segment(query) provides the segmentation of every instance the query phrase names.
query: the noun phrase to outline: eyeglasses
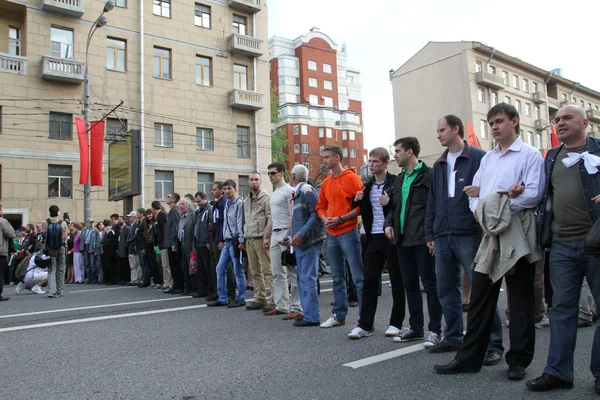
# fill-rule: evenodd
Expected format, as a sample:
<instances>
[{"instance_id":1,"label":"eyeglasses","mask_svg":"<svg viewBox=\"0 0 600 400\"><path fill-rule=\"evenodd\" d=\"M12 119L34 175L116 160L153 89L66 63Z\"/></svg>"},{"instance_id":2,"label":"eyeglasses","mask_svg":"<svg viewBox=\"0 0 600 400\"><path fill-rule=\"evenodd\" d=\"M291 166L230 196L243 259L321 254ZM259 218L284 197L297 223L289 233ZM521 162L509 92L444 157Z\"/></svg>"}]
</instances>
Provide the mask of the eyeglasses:
<instances>
[{"instance_id":1,"label":"eyeglasses","mask_svg":"<svg viewBox=\"0 0 600 400\"><path fill-rule=\"evenodd\" d=\"M278 172L273 171L269 171L268 174L269 176L273 176L277 174Z\"/></svg>"}]
</instances>

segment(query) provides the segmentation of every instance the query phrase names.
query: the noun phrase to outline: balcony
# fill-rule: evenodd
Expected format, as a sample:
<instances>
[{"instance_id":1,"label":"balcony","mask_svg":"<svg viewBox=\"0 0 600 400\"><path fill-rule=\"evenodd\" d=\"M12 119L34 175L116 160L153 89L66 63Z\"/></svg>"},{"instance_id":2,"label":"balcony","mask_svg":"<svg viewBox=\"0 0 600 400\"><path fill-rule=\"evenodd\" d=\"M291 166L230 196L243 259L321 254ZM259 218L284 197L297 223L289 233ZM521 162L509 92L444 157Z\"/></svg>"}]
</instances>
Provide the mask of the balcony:
<instances>
[{"instance_id":1,"label":"balcony","mask_svg":"<svg viewBox=\"0 0 600 400\"><path fill-rule=\"evenodd\" d=\"M234 89L230 94L230 106L234 108L248 110L259 110L264 108L264 95L260 93L244 90L238 89Z\"/></svg>"},{"instance_id":2,"label":"balcony","mask_svg":"<svg viewBox=\"0 0 600 400\"><path fill-rule=\"evenodd\" d=\"M263 41L249 36L237 34L231 34L228 39L228 48L232 54L239 54L248 56L253 57L260 57L263 53Z\"/></svg>"},{"instance_id":3,"label":"balcony","mask_svg":"<svg viewBox=\"0 0 600 400\"><path fill-rule=\"evenodd\" d=\"M27 75L27 57L17 56L11 55L4 53L0 53L0 72L12 73L16 74Z\"/></svg>"},{"instance_id":4,"label":"balcony","mask_svg":"<svg viewBox=\"0 0 600 400\"><path fill-rule=\"evenodd\" d=\"M497 90L501 89L505 87L503 80L499 77L490 73L481 71L476 73L476 80L478 84L489 87L492 89Z\"/></svg>"},{"instance_id":5,"label":"balcony","mask_svg":"<svg viewBox=\"0 0 600 400\"><path fill-rule=\"evenodd\" d=\"M261 0L228 0L229 6L232 8L246 12L251 13L255 13L261 11Z\"/></svg>"},{"instance_id":6,"label":"balcony","mask_svg":"<svg viewBox=\"0 0 600 400\"><path fill-rule=\"evenodd\" d=\"M586 112L587 119L591 121L600 122L600 112L599 110L588 109Z\"/></svg>"},{"instance_id":7,"label":"balcony","mask_svg":"<svg viewBox=\"0 0 600 400\"><path fill-rule=\"evenodd\" d=\"M59 58L48 56L43 56L42 61L43 66L41 78L43 79L78 84L82 83L84 79L84 62L68 59Z\"/></svg>"},{"instance_id":8,"label":"balcony","mask_svg":"<svg viewBox=\"0 0 600 400\"><path fill-rule=\"evenodd\" d=\"M550 110L557 110L560 108L559 101L556 99L549 96L548 97L548 106Z\"/></svg>"},{"instance_id":9,"label":"balcony","mask_svg":"<svg viewBox=\"0 0 600 400\"><path fill-rule=\"evenodd\" d=\"M538 131L544 130L544 129L548 128L548 122L542 119L536 119L535 122L535 129Z\"/></svg>"},{"instance_id":10,"label":"balcony","mask_svg":"<svg viewBox=\"0 0 600 400\"><path fill-rule=\"evenodd\" d=\"M534 103L538 104L542 104L546 102L546 94L542 92L538 91L533 93L533 99Z\"/></svg>"},{"instance_id":11,"label":"balcony","mask_svg":"<svg viewBox=\"0 0 600 400\"><path fill-rule=\"evenodd\" d=\"M84 14L84 0L43 0L42 7L43 10L79 18Z\"/></svg>"}]
</instances>

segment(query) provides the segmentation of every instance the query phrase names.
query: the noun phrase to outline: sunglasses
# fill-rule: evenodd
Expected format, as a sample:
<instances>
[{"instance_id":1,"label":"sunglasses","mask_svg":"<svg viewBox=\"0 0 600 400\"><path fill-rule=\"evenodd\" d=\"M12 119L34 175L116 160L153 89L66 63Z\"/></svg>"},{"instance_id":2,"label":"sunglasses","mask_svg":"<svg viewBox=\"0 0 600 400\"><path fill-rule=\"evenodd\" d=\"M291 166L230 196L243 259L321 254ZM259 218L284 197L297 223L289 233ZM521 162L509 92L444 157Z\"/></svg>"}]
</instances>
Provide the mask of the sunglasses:
<instances>
[{"instance_id":1,"label":"sunglasses","mask_svg":"<svg viewBox=\"0 0 600 400\"><path fill-rule=\"evenodd\" d=\"M268 174L269 176L273 176L277 174L279 172L269 171Z\"/></svg>"}]
</instances>

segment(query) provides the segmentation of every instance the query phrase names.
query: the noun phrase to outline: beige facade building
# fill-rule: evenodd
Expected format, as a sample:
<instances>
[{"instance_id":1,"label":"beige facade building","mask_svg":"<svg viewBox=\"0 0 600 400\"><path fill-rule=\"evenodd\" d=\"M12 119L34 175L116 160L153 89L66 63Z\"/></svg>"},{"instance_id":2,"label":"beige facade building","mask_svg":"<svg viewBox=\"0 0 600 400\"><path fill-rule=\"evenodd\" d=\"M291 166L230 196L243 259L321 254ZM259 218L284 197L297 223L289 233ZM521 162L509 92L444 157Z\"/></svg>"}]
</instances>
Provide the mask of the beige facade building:
<instances>
[{"instance_id":1,"label":"beige facade building","mask_svg":"<svg viewBox=\"0 0 600 400\"><path fill-rule=\"evenodd\" d=\"M544 151L548 146L550 123L561 106L570 103L578 104L586 110L590 123L588 134L600 137L600 93L563 77L560 70L547 71L478 42L430 42L398 69L390 72L394 101L395 137L417 136L422 146L420 158L431 166L443 151L437 138L436 129L439 118L447 114L455 114L472 125L484 150L491 150L494 145L486 118L488 110L499 102L507 102L519 109L522 140Z\"/></svg>"},{"instance_id":2,"label":"beige facade building","mask_svg":"<svg viewBox=\"0 0 600 400\"><path fill-rule=\"evenodd\" d=\"M163 200L168 192L193 193L198 190L209 191L212 180L235 179L246 192L248 174L257 169L265 169L271 159L269 108L269 70L267 50L267 6L259 0L202 0L187 2L176 0L114 0L117 6L105 15L109 20L107 25L98 29L89 42L90 120L101 119L122 100L124 104L108 116L104 154L103 187L92 187L92 216L97 220L123 210L121 202L108 202L108 142L114 138L123 138L131 128L142 131L143 193L133 199L133 207L148 206L155 199ZM83 221L83 185L79 185L79 144L73 118L83 118L83 88L87 36L93 23L105 7L103 0L0 0L0 197L6 213L14 226L44 219L51 204L56 204L75 221Z\"/></svg>"}]
</instances>

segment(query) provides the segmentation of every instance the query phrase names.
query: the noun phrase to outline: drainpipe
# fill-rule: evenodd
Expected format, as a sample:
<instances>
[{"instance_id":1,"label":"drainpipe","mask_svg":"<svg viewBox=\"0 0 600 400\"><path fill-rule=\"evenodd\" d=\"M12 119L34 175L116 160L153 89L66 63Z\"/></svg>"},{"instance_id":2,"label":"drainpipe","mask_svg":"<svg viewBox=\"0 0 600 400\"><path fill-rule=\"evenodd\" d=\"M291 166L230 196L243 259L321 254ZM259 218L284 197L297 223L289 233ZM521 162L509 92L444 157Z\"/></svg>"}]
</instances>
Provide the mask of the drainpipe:
<instances>
[{"instance_id":1,"label":"drainpipe","mask_svg":"<svg viewBox=\"0 0 600 400\"><path fill-rule=\"evenodd\" d=\"M145 84L145 77L144 73L145 69L144 56L144 0L140 0L140 112L140 170L140 177L141 193L140 197L141 207L144 207L145 203L145 127L144 129L145 121L145 92L144 88Z\"/></svg>"},{"instance_id":2,"label":"drainpipe","mask_svg":"<svg viewBox=\"0 0 600 400\"><path fill-rule=\"evenodd\" d=\"M253 113L254 134L255 160L255 169L257 172L260 171L259 150L259 144L258 121L258 110ZM253 87L256 92L257 90L257 60L255 56L253 59ZM253 13L253 19L252 23L253 37L256 38L256 13ZM270 97L268 100L270 105Z\"/></svg>"}]
</instances>

